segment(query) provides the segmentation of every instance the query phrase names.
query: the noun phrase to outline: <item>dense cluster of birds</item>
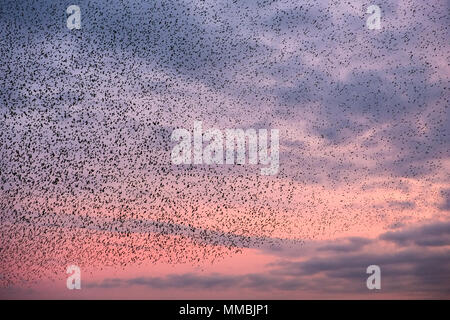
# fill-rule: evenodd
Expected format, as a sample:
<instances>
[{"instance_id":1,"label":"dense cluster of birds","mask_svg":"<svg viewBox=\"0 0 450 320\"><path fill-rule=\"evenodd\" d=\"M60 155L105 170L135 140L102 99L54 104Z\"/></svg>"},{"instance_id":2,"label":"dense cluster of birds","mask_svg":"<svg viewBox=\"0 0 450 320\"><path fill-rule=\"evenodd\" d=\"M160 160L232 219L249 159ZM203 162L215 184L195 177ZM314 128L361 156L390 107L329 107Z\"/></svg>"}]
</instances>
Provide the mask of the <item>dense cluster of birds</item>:
<instances>
[{"instance_id":1,"label":"dense cluster of birds","mask_svg":"<svg viewBox=\"0 0 450 320\"><path fill-rule=\"evenodd\" d=\"M383 177L382 188L408 192L408 178L431 183L448 180L442 161L449 156L449 38L448 9L444 2L403 1L406 11L385 3L382 31L367 31L362 1L222 1L77 1L81 9L81 30L67 30L66 1L3 1L0 6L0 279L3 285L61 274L70 262L84 268L113 266L118 268L141 262L202 263L214 261L247 248L271 247L344 231L355 225L368 230L372 224L390 218L368 198L355 209L351 201L376 185L369 183L371 176ZM195 120L203 121L205 127L232 128L280 128L280 173L273 177L260 176L258 168L247 166L173 166L170 159L171 133L176 127L191 128ZM334 195L333 201L323 197L324 193Z\"/></svg>"}]
</instances>

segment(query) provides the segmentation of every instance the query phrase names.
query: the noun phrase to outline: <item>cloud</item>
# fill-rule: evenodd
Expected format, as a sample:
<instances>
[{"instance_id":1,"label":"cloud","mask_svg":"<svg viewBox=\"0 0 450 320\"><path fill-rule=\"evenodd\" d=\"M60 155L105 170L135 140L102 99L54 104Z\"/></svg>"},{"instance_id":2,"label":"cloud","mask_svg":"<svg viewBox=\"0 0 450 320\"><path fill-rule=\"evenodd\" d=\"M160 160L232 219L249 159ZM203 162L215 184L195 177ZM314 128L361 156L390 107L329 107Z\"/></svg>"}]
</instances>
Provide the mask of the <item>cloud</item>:
<instances>
[{"instance_id":1,"label":"cloud","mask_svg":"<svg viewBox=\"0 0 450 320\"><path fill-rule=\"evenodd\" d=\"M94 287L108 288L124 286L144 286L159 289L182 288L212 289L223 288L228 288L235 285L240 281L239 277L228 276L219 274L205 275L198 275L189 273L180 275L173 274L162 277L139 277L126 280L120 279L107 279L100 283L93 283L87 284L87 288L96 288Z\"/></svg>"},{"instance_id":2,"label":"cloud","mask_svg":"<svg viewBox=\"0 0 450 320\"><path fill-rule=\"evenodd\" d=\"M405 245L414 244L418 246L424 247L433 246L446 246L450 245L450 222L433 222L417 227L403 229L396 231L390 231L385 233L380 236L380 239L387 241L393 242L400 246Z\"/></svg>"},{"instance_id":3,"label":"cloud","mask_svg":"<svg viewBox=\"0 0 450 320\"><path fill-rule=\"evenodd\" d=\"M361 249L365 246L373 242L371 241L373 240L360 237L351 237L349 238L348 238L343 241L334 241L333 243L318 247L317 251L322 251L343 252L352 252L357 251Z\"/></svg>"},{"instance_id":4,"label":"cloud","mask_svg":"<svg viewBox=\"0 0 450 320\"><path fill-rule=\"evenodd\" d=\"M2 6L0 14L1 62L0 94L2 127L0 134L2 211L1 222L14 224L0 238L16 254L16 245L23 244L24 253L13 263L4 255L8 268L41 256L33 253L54 251L54 244L62 245L58 234L73 231L89 244L93 232L180 235L207 245L257 248L269 255L289 259L292 265L278 266L278 272L327 277L334 272L335 278L351 277L374 258L393 266L407 260L422 274L422 267L413 257L422 254L436 262L438 253L418 252L416 245L426 250L443 249L449 242L446 229L399 228L398 233L385 233L380 239L350 238L321 243L306 261L298 262L301 243L289 247L282 238L263 236L272 232L312 238L348 232L352 228L388 224L400 220L414 208L418 220L432 211L420 206L430 194L421 184L402 193L420 193L409 201L387 200L387 207L365 215L358 212L377 205L379 190L368 190L361 186L381 179L382 192L397 190L398 177L423 184L449 180L443 161L449 156L448 67L448 31L441 13L448 8L444 2L383 3L383 32L375 33L364 29L364 2L296 1L119 1L78 1L82 11L82 30L71 32L65 28L67 1L8 1ZM171 168L169 134L178 125L190 126L196 117L218 127L273 126L282 128L280 174L267 183L244 168ZM249 275L237 280L248 285L267 282L267 286L290 289L302 287L301 280L266 275ZM409 248L409 255L369 253L376 241ZM36 231L47 233L48 242L39 244L28 236ZM450 210L450 193L446 190L440 210ZM170 285L173 278L151 279L150 284ZM436 268L437 280L447 266ZM354 267L337 258L338 254L348 259ZM184 246L173 246L183 255ZM161 245L161 255L169 250ZM351 210L356 202L358 214Z\"/></svg>"},{"instance_id":5,"label":"cloud","mask_svg":"<svg viewBox=\"0 0 450 320\"><path fill-rule=\"evenodd\" d=\"M414 209L416 205L415 204L414 202L408 201L388 201L388 205L391 207L398 209Z\"/></svg>"},{"instance_id":6,"label":"cloud","mask_svg":"<svg viewBox=\"0 0 450 320\"><path fill-rule=\"evenodd\" d=\"M217 246L221 246L237 248L256 248L270 252L274 252L282 251L292 246L298 249L303 243L302 241L283 238L260 236L249 236L197 227L178 223L128 218L120 219L90 216L82 216L75 214L57 214L49 215L24 213L14 212L14 214L6 216L2 216L0 221L4 223L13 223L16 227L30 225L41 228L60 228L63 230L74 230L101 231L113 233L126 233L171 235L187 237L199 243Z\"/></svg>"},{"instance_id":7,"label":"cloud","mask_svg":"<svg viewBox=\"0 0 450 320\"><path fill-rule=\"evenodd\" d=\"M446 211L450 211L450 189L446 189L448 190L442 190L441 192L443 196L444 200L444 202L440 207L440 209Z\"/></svg>"},{"instance_id":8,"label":"cloud","mask_svg":"<svg viewBox=\"0 0 450 320\"><path fill-rule=\"evenodd\" d=\"M240 289L267 290L275 295L278 291L293 292L307 291L310 295L314 293L329 297L343 297L347 294L357 294L363 297L371 297L370 292L365 286L367 266L375 264L381 266L382 287L380 294L395 295L400 298L413 297L448 297L450 293L450 252L448 248L438 250L434 244L424 244L419 241L425 235L433 234L437 237L447 239L449 222L442 222L406 228L397 233L413 235L422 247L418 248L413 243L395 240L399 247L395 250L387 252L382 241L393 241L392 235L389 231L378 239L358 238L352 237L341 241L347 245L318 245L315 250L304 252L300 261L285 256L282 260L268 265L269 268L259 273L239 274L223 274L219 273L209 274L197 273L175 274L159 277L142 277L127 279L106 279L100 282L88 283L87 288L102 288L143 286L150 289L166 290L170 289L233 290Z\"/></svg>"}]
</instances>

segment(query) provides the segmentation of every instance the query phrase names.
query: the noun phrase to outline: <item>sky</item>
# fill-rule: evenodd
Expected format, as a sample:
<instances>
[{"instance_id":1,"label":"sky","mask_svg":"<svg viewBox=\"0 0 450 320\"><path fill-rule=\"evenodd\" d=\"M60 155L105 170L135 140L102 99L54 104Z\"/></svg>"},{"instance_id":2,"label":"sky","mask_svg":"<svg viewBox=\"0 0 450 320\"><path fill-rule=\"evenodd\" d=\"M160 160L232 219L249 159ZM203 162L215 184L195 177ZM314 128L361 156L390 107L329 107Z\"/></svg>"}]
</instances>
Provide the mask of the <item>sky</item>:
<instances>
[{"instance_id":1,"label":"sky","mask_svg":"<svg viewBox=\"0 0 450 320\"><path fill-rule=\"evenodd\" d=\"M404 299L450 298L450 121L449 104L450 46L448 1L266 1L134 1L31 1L0 1L0 297L6 299ZM172 132L182 127L192 132L195 121L201 121L205 129L279 129L279 172L275 175L260 175L261 165L176 165L171 162ZM381 7L381 30L368 30L366 9L373 3ZM66 8L76 3L81 9L81 29L68 30ZM377 264L381 270L381 290L368 290L366 268ZM81 271L81 290L67 290L68 265L77 265Z\"/></svg>"}]
</instances>

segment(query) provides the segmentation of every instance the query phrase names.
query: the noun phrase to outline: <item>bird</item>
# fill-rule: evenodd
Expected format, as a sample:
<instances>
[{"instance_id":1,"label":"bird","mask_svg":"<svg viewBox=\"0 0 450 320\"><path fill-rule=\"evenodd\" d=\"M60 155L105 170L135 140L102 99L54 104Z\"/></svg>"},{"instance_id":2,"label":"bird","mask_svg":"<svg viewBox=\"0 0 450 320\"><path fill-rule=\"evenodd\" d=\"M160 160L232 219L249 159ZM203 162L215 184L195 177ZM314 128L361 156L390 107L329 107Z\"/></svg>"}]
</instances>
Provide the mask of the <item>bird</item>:
<instances>
[{"instance_id":1,"label":"bird","mask_svg":"<svg viewBox=\"0 0 450 320\"><path fill-rule=\"evenodd\" d=\"M445 166L449 156L448 24L443 21L442 4L431 5L417 0L405 1L414 11L383 17L381 31L366 30L363 8L354 2L322 1L187 1L77 1L81 9L81 29L68 30L65 21L66 1L7 1L2 1L0 25L0 235L0 286L23 284L65 276L65 267L72 262L85 269L113 267L118 270L138 265L154 264L206 266L219 264L225 258L245 254L246 250L295 246L302 247L305 242L331 238L351 232L369 232L376 225L383 227L412 219L422 219L440 210L434 206L449 176ZM276 176L259 176L259 167L230 165L175 165L170 162L171 134L176 128L191 128L195 121L203 121L204 128L280 129L280 170ZM383 4L384 13L397 10L395 4ZM416 210L409 203L421 203L427 210ZM418 16L419 22L411 23L411 15Z\"/></svg>"}]
</instances>

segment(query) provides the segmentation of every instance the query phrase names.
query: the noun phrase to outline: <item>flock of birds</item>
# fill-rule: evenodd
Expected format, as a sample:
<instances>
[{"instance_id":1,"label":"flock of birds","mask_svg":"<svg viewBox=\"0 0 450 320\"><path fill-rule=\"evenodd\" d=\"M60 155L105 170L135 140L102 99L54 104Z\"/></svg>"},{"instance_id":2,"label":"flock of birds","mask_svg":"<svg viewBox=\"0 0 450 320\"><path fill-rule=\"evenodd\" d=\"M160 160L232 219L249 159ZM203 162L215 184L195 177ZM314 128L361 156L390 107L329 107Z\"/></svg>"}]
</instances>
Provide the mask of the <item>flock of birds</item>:
<instances>
[{"instance_id":1,"label":"flock of birds","mask_svg":"<svg viewBox=\"0 0 450 320\"><path fill-rule=\"evenodd\" d=\"M385 188L399 189L390 182L412 178L432 183L445 178L442 160L449 156L448 15L439 10L446 4L429 5L420 1L404 1L420 22L411 26L408 16L390 17L399 25L395 27L385 18L383 31L367 31L362 6L331 1L223 1L80 1L82 29L66 29L66 1L8 1L0 3L0 284L9 285L43 278L64 276L65 267L72 262L83 269L108 267L123 268L131 264L163 262L168 264L213 262L244 249L296 244L358 225L369 230L372 224L386 218L382 208L372 214L353 213L350 208L329 203L322 196L340 189L340 202L359 196L371 187L363 183L374 175L384 176ZM280 173L273 177L263 177L252 166L172 166L170 134L176 127L192 128L194 120L202 120L206 126L224 128L280 128ZM396 8L386 4L385 13ZM361 208L372 206L370 202L360 204ZM354 13L361 8L361 17Z\"/></svg>"}]
</instances>

